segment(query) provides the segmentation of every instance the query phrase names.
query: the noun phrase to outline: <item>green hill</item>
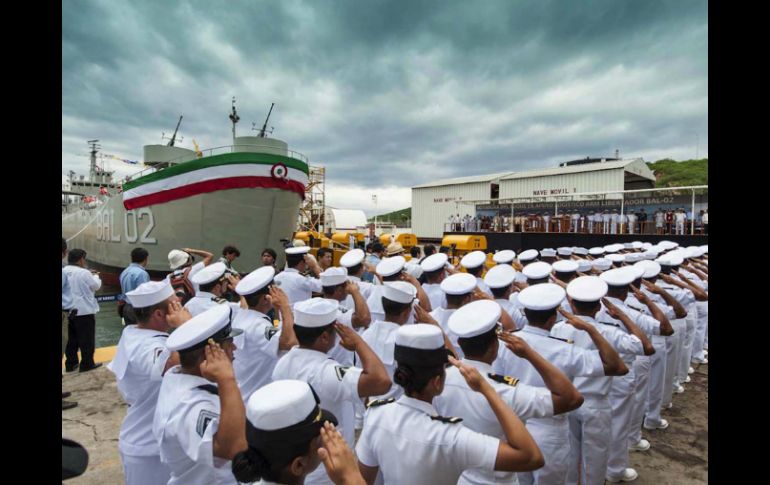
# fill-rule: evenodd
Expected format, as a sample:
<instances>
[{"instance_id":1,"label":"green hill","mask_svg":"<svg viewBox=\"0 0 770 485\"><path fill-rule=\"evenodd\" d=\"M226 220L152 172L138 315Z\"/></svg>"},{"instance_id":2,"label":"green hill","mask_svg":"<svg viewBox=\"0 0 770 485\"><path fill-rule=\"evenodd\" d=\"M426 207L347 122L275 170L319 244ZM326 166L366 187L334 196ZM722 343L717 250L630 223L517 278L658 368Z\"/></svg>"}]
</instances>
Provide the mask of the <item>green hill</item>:
<instances>
[{"instance_id":1,"label":"green hill","mask_svg":"<svg viewBox=\"0 0 770 485\"><path fill-rule=\"evenodd\" d=\"M411 207L403 209L385 214L377 215L377 224L387 222L395 224L399 226L406 226L406 223L411 220ZM369 222L374 222L374 217L368 219Z\"/></svg>"},{"instance_id":2,"label":"green hill","mask_svg":"<svg viewBox=\"0 0 770 485\"><path fill-rule=\"evenodd\" d=\"M688 186L708 184L708 159L677 161L669 159L665 159L647 163L648 167L655 173L657 179L656 183L656 187Z\"/></svg>"}]
</instances>

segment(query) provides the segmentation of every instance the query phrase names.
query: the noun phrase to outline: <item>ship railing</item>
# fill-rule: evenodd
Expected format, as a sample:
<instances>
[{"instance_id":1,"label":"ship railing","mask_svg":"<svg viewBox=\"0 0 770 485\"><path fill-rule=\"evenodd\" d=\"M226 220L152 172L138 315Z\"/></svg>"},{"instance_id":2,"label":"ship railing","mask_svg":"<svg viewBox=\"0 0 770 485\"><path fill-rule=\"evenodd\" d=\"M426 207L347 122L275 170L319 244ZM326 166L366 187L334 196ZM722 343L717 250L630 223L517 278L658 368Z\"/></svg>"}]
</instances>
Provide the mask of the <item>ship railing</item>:
<instances>
[{"instance_id":1,"label":"ship railing","mask_svg":"<svg viewBox=\"0 0 770 485\"><path fill-rule=\"evenodd\" d=\"M211 156L216 154L231 153L235 153L237 148L243 147L254 148L263 148L283 152L281 148L270 145L241 144L235 145L227 145L200 150L197 158L201 158ZM155 166L148 166L138 172L127 176L117 182L119 186L131 180L144 176L157 170ZM165 161L160 162L167 166L178 164L193 160L188 154ZM303 154L292 150L286 149L286 156L302 161L309 165L309 159Z\"/></svg>"}]
</instances>

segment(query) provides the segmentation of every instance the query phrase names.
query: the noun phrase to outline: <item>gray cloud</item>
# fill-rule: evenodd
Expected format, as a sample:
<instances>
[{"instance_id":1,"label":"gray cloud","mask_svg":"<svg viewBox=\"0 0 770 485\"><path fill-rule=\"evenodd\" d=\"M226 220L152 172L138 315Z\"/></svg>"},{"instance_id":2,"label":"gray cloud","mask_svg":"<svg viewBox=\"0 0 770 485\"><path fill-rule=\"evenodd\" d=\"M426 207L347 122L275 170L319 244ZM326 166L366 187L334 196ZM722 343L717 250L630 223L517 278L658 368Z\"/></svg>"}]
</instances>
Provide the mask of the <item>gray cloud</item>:
<instances>
[{"instance_id":1,"label":"gray cloud","mask_svg":"<svg viewBox=\"0 0 770 485\"><path fill-rule=\"evenodd\" d=\"M684 0L635 2L599 1L396 2L352 1L320 2L152 2L70 1L63 3L62 38L62 170L85 169L85 139L100 138L106 152L141 160L141 145L160 142L161 131L171 132L179 114L183 114L183 145L190 146L193 138L203 147L229 145L229 105L231 96L238 96L241 134L262 122L271 101L278 103L269 124L276 127L275 135L327 168L328 183L369 188L392 186L407 187L436 178L550 166L573 157L611 155L617 147L626 156L692 158L698 136L700 155L708 154L708 3ZM134 168L112 164L125 174Z\"/></svg>"}]
</instances>

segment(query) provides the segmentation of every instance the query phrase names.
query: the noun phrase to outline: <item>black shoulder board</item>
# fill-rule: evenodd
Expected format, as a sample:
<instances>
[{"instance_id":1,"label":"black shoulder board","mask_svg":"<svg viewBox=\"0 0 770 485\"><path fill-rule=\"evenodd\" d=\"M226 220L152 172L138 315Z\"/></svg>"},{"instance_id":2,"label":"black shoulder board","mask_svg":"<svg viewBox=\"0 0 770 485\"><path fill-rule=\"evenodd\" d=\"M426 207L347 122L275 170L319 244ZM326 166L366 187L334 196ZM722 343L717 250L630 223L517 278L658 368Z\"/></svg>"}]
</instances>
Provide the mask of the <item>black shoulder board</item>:
<instances>
[{"instance_id":1,"label":"black shoulder board","mask_svg":"<svg viewBox=\"0 0 770 485\"><path fill-rule=\"evenodd\" d=\"M459 423L463 421L463 419L458 417L445 417L437 415L435 416L431 416L429 417L433 420L444 422L444 423L455 424Z\"/></svg>"},{"instance_id":2,"label":"black shoulder board","mask_svg":"<svg viewBox=\"0 0 770 485\"><path fill-rule=\"evenodd\" d=\"M218 395L218 387L212 384L204 384L196 387L199 389L204 390L212 394L217 395Z\"/></svg>"},{"instance_id":3,"label":"black shoulder board","mask_svg":"<svg viewBox=\"0 0 770 485\"><path fill-rule=\"evenodd\" d=\"M154 335L153 338L168 338L169 335L165 334L156 334L158 335Z\"/></svg>"},{"instance_id":4,"label":"black shoulder board","mask_svg":"<svg viewBox=\"0 0 770 485\"><path fill-rule=\"evenodd\" d=\"M497 382L511 386L517 386L519 379L510 376L500 375L493 373L488 373L488 377L493 380Z\"/></svg>"},{"instance_id":5,"label":"black shoulder board","mask_svg":"<svg viewBox=\"0 0 770 485\"><path fill-rule=\"evenodd\" d=\"M608 325L620 328L620 325L614 323L608 322L600 321L597 323L605 324L603 325Z\"/></svg>"},{"instance_id":6,"label":"black shoulder board","mask_svg":"<svg viewBox=\"0 0 770 485\"><path fill-rule=\"evenodd\" d=\"M547 337L565 342L569 344L573 344L574 342L573 340L569 339L564 339L550 335Z\"/></svg>"},{"instance_id":7,"label":"black shoulder board","mask_svg":"<svg viewBox=\"0 0 770 485\"><path fill-rule=\"evenodd\" d=\"M226 299L219 297L212 297L211 300L219 304L226 303L227 301Z\"/></svg>"},{"instance_id":8,"label":"black shoulder board","mask_svg":"<svg viewBox=\"0 0 770 485\"><path fill-rule=\"evenodd\" d=\"M387 404L389 404L395 402L395 398L390 398L386 399L382 399L371 401L366 405L367 408L381 406Z\"/></svg>"}]
</instances>

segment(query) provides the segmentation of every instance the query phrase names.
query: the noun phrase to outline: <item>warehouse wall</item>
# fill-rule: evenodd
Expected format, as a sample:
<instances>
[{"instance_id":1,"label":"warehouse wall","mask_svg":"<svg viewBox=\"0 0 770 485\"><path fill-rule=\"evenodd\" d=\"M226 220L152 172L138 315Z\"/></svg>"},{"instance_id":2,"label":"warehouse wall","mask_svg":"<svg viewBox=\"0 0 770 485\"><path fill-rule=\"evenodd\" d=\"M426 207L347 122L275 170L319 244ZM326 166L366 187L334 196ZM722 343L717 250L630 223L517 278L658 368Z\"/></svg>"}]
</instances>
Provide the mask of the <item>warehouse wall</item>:
<instances>
[{"instance_id":1,"label":"warehouse wall","mask_svg":"<svg viewBox=\"0 0 770 485\"><path fill-rule=\"evenodd\" d=\"M537 177L514 179L504 179L500 181L500 199L512 197L530 197L543 196L543 190L546 195L550 195L567 193L624 190L624 168L614 169ZM620 197L620 194L609 194L607 198Z\"/></svg>"},{"instance_id":2,"label":"warehouse wall","mask_svg":"<svg viewBox=\"0 0 770 485\"><path fill-rule=\"evenodd\" d=\"M448 223L451 214L459 214L461 218L467 214L475 216L475 205L458 203L463 200L470 200L489 199L491 182L480 182L454 185L419 188L412 188L412 228L417 237L441 238L444 231L444 223Z\"/></svg>"}]
</instances>

